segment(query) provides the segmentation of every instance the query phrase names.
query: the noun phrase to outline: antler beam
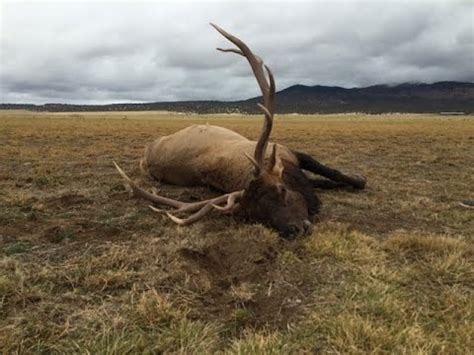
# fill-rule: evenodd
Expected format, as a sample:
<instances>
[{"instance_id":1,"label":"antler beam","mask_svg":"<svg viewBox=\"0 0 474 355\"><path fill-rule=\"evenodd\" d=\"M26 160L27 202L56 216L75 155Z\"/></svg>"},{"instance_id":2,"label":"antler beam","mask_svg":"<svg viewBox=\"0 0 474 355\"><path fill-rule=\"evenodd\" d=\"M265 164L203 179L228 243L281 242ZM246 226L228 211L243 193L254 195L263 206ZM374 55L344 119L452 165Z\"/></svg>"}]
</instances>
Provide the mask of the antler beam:
<instances>
[{"instance_id":1,"label":"antler beam","mask_svg":"<svg viewBox=\"0 0 474 355\"><path fill-rule=\"evenodd\" d=\"M263 104L258 104L259 108L263 111L265 118L263 127L255 149L254 158L259 166L261 172L263 169L263 163L273 123L274 109L275 85L274 77L270 69L263 63L262 59L253 53L245 43L238 38L227 32L218 26L211 23L212 26L222 35L238 47L227 49L217 48L217 50L224 52L232 52L243 56L248 60L261 91L262 92ZM268 76L268 80L265 75L265 70Z\"/></svg>"},{"instance_id":2,"label":"antler beam","mask_svg":"<svg viewBox=\"0 0 474 355\"><path fill-rule=\"evenodd\" d=\"M132 180L125 173L118 165L115 161L113 163L120 174L131 189L134 195L158 204L175 208L172 213L196 212L184 220L174 216L168 211L157 208L153 206L148 206L154 211L160 213L164 213L174 222L180 225L187 225L195 222L203 217L212 210L217 210L223 213L234 212L240 205L235 201L243 196L243 190L228 193L214 198L201 201L188 203L153 194L141 188ZM226 206L220 206L218 205L226 202Z\"/></svg>"}]
</instances>

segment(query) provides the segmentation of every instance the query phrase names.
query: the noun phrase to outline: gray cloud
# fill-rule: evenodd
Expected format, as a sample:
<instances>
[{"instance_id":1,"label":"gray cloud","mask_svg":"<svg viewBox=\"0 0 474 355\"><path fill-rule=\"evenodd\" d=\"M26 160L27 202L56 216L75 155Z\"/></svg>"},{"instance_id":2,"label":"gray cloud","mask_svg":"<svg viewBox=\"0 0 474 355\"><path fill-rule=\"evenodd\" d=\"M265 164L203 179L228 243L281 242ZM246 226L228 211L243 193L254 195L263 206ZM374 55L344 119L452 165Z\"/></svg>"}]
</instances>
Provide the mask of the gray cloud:
<instances>
[{"instance_id":1,"label":"gray cloud","mask_svg":"<svg viewBox=\"0 0 474 355\"><path fill-rule=\"evenodd\" d=\"M258 90L247 63L235 55L216 52L215 47L224 47L229 44L209 26L208 22L215 22L246 41L255 52L262 56L275 73L279 90L297 83L312 85L364 86L383 83L393 84L409 81L432 82L444 80L474 81L474 4L469 1L354 1L272 2L225 1L217 2L88 2L78 3L54 2L50 3L6 1L1 3L0 68L0 102L56 102L89 103L161 101L202 99L241 99L259 95Z\"/></svg>"}]
</instances>

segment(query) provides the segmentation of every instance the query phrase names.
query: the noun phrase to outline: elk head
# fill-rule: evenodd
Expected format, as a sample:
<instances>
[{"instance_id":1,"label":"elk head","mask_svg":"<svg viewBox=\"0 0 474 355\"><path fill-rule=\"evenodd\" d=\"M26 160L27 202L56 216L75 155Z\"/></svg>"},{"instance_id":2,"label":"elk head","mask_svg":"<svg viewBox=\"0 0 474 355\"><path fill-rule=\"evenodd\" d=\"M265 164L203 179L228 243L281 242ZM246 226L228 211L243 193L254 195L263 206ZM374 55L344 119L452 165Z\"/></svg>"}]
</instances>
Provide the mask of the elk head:
<instances>
[{"instance_id":1,"label":"elk head","mask_svg":"<svg viewBox=\"0 0 474 355\"><path fill-rule=\"evenodd\" d=\"M277 158L277 145L274 143L271 156L267 163L262 166L258 164L256 160L249 157L255 167L254 175L243 192L239 202L240 204L242 213L250 220L258 221L271 226L279 232L282 237L290 237L303 234L311 231L312 227L310 220L308 203L301 191L295 190L285 179L285 169L282 162Z\"/></svg>"},{"instance_id":2,"label":"elk head","mask_svg":"<svg viewBox=\"0 0 474 355\"><path fill-rule=\"evenodd\" d=\"M175 208L173 214L150 206L156 212L165 213L176 223L180 225L190 224L200 219L212 210L218 210L226 213L239 211L251 220L261 222L275 228L282 236L287 237L304 234L311 230L311 206L308 206L308 199L302 191L308 183L303 174L297 167L293 167L293 174L299 175L298 183L288 183L286 167L279 158L276 143L273 147L271 154L266 158L267 147L273 123L275 90L275 81L271 71L258 56L253 53L244 42L215 25L211 24L217 31L234 44L237 48L226 49L216 48L223 52L232 52L247 58L262 93L263 104L258 104L265 117L264 123L252 157L244 153L253 165L254 173L244 190L232 192L209 200L191 203L186 203L149 193L135 185L131 179L114 163L119 172L129 184L135 194L159 204L167 205ZM195 212L185 219L177 218L174 214L183 212ZM312 189L308 184L306 194L312 194Z\"/></svg>"}]
</instances>

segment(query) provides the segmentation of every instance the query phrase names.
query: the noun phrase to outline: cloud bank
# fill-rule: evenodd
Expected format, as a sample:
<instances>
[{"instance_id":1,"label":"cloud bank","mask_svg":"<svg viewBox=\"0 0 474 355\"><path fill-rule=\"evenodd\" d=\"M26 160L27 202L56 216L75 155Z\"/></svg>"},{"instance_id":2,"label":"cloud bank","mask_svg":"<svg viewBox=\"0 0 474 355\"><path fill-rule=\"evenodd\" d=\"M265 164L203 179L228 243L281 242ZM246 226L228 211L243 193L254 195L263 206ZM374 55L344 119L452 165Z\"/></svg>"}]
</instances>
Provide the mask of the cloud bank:
<instances>
[{"instance_id":1,"label":"cloud bank","mask_svg":"<svg viewBox=\"0 0 474 355\"><path fill-rule=\"evenodd\" d=\"M244 40L274 70L278 90L296 84L356 87L385 83L453 81L474 81L474 4L469 1L368 1L258 2L236 1L206 2L47 2L1 2L0 51L0 102L21 103L91 103L138 102L211 99L220 100L238 100L260 95L247 63L240 57L215 51L215 47L225 47L229 44L208 23L213 22Z\"/></svg>"}]
</instances>

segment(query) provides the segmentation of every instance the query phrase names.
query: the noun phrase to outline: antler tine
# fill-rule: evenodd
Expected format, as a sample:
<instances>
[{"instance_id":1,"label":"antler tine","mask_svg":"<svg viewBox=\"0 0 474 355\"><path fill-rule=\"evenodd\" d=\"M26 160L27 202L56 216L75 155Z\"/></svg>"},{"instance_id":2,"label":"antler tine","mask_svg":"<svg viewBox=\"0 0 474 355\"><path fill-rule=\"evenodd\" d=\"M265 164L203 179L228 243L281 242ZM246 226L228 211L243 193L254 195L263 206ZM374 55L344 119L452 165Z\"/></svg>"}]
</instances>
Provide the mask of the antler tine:
<instances>
[{"instance_id":1,"label":"antler tine","mask_svg":"<svg viewBox=\"0 0 474 355\"><path fill-rule=\"evenodd\" d=\"M241 50L232 48L229 49L217 48L216 49L222 52L232 52L240 55L245 56Z\"/></svg>"},{"instance_id":2,"label":"antler tine","mask_svg":"<svg viewBox=\"0 0 474 355\"><path fill-rule=\"evenodd\" d=\"M254 158L263 171L263 162L265 154L272 128L274 109L275 85L274 77L270 69L263 63L262 59L253 53L246 44L236 37L230 34L218 26L211 23L214 28L227 39L238 47L238 49L224 49L218 48L218 50L225 52L233 52L246 57L251 67L258 84L261 90L263 99L263 105L259 105L265 115L265 119L263 127L255 149ZM264 68L268 76L268 81L265 75Z\"/></svg>"},{"instance_id":3,"label":"antler tine","mask_svg":"<svg viewBox=\"0 0 474 355\"><path fill-rule=\"evenodd\" d=\"M208 203L202 208L197 212L188 217L183 219L179 218L168 212L166 214L172 221L179 225L183 226L191 224L201 219L214 208L212 203Z\"/></svg>"},{"instance_id":4,"label":"antler tine","mask_svg":"<svg viewBox=\"0 0 474 355\"><path fill-rule=\"evenodd\" d=\"M190 216L182 219L177 217L170 213L166 213L169 218L174 222L179 225L183 226L191 224L203 218L207 214L214 209L218 210L221 212L232 212L240 205L234 201L243 195L243 191L236 191L223 196L227 198L227 204L223 207L216 205L217 202L210 201L205 205L198 211Z\"/></svg>"},{"instance_id":5,"label":"antler tine","mask_svg":"<svg viewBox=\"0 0 474 355\"><path fill-rule=\"evenodd\" d=\"M173 213L194 212L204 207L205 205L210 204L217 206L219 204L229 200L230 197L234 198L241 197L243 193L243 190L238 191L222 195L215 198L210 199L202 201L191 203L184 203L183 201L183 206L173 211ZM150 205L149 208L158 213L168 213L169 211L159 209L154 207ZM219 205L217 209L221 208Z\"/></svg>"},{"instance_id":6,"label":"antler tine","mask_svg":"<svg viewBox=\"0 0 474 355\"><path fill-rule=\"evenodd\" d=\"M262 92L264 95L268 93L269 89L269 85L267 81L263 72L263 62L261 58L253 54L249 48L243 41L214 24L210 24L222 35L227 39L238 47L238 49L226 49L216 48L219 50L225 52L231 52L239 54L247 58Z\"/></svg>"},{"instance_id":7,"label":"antler tine","mask_svg":"<svg viewBox=\"0 0 474 355\"><path fill-rule=\"evenodd\" d=\"M242 197L243 193L242 191L238 191L233 193L228 194L227 203L226 205L222 207L217 205L218 204L213 203L213 207L218 210L224 212L231 211L236 204L236 199Z\"/></svg>"},{"instance_id":8,"label":"antler tine","mask_svg":"<svg viewBox=\"0 0 474 355\"><path fill-rule=\"evenodd\" d=\"M274 77L272 72L268 66L264 64L264 67L266 71L269 78L269 93L271 100L273 100L275 95L276 86Z\"/></svg>"}]
</instances>

